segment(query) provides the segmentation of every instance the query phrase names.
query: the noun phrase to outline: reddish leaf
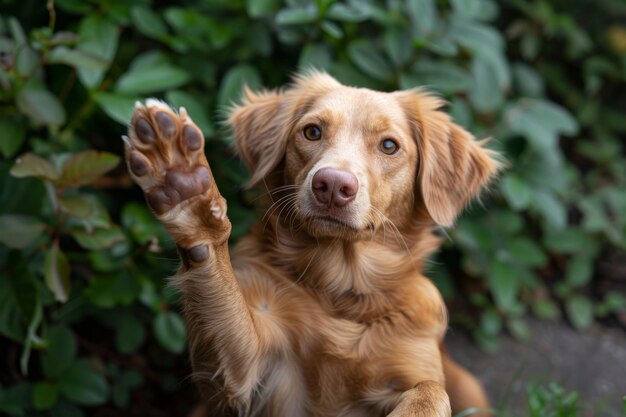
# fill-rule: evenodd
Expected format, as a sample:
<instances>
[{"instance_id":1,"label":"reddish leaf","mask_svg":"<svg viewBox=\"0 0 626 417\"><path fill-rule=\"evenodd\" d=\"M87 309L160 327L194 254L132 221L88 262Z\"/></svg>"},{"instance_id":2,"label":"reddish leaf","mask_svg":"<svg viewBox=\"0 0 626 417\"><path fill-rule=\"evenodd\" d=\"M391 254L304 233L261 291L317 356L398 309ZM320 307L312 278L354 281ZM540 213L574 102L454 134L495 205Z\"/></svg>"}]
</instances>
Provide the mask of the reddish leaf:
<instances>
[{"instance_id":1,"label":"reddish leaf","mask_svg":"<svg viewBox=\"0 0 626 417\"><path fill-rule=\"evenodd\" d=\"M65 161L61 169L61 174L55 184L61 187L79 187L93 182L112 169L119 163L119 157L110 153L90 150L75 154Z\"/></svg>"}]
</instances>

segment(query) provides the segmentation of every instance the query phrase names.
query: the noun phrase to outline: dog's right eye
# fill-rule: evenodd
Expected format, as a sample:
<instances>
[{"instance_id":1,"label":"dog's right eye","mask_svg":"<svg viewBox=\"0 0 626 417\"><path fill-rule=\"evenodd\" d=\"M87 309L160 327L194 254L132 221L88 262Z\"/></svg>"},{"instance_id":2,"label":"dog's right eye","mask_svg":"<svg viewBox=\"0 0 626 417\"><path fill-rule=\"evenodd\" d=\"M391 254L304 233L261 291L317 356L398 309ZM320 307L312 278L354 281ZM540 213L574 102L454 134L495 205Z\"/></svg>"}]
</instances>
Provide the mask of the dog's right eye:
<instances>
[{"instance_id":1,"label":"dog's right eye","mask_svg":"<svg viewBox=\"0 0 626 417\"><path fill-rule=\"evenodd\" d=\"M321 130L317 125L311 124L304 127L303 132L305 138L311 141L316 141L320 139L322 134Z\"/></svg>"}]
</instances>

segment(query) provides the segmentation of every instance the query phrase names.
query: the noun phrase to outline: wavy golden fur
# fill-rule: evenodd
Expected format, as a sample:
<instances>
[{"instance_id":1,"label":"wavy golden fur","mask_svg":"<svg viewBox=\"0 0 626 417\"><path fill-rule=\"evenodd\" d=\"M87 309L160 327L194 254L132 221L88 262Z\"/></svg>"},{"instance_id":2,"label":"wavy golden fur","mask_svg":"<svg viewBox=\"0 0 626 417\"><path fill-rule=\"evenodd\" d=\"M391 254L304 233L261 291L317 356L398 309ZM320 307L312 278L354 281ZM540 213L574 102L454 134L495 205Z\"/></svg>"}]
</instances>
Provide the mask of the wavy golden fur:
<instances>
[{"instance_id":1,"label":"wavy golden fur","mask_svg":"<svg viewBox=\"0 0 626 417\"><path fill-rule=\"evenodd\" d=\"M452 225L462 208L487 184L499 168L494 155L441 111L443 101L421 90L386 93L344 86L323 72L298 77L286 90L255 93L246 90L243 102L232 110L230 118L237 150L251 172L250 185L262 188L260 208L265 217L229 254L227 242L230 230L225 204L215 184L207 180L210 169L196 142L199 133L184 110L176 114L160 103L148 102L147 107L139 106L132 121L127 156L131 173L147 194L149 204L180 247L182 266L173 281L182 291L194 377L207 400L209 415L218 415L215 403L236 409L240 414L278 417L449 416L470 406L489 407L478 382L440 350L447 323L446 309L438 290L421 272L427 258L440 245L433 228ZM334 180L355 184L340 202L335 191L319 186L318 172L330 169ZM151 150L164 135L181 144L170 151L183 156L157 161ZM314 126L315 137L305 133Z\"/></svg>"}]
</instances>

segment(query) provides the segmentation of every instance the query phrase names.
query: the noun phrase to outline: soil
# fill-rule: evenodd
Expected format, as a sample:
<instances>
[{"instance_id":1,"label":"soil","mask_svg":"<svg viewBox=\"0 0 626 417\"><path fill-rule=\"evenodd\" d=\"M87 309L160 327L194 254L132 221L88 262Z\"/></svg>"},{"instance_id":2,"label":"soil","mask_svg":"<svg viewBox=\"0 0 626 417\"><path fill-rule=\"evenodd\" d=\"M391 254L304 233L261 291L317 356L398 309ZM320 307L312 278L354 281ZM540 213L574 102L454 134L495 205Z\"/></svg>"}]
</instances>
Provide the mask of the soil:
<instances>
[{"instance_id":1,"label":"soil","mask_svg":"<svg viewBox=\"0 0 626 417\"><path fill-rule=\"evenodd\" d=\"M509 415L522 417L527 415L526 394L528 383L535 382L546 384L552 381L559 384L568 391L577 391L584 406L581 416L622 417L622 399L626 394L626 334L623 330L596 325L585 332L578 332L565 324L528 319L534 335L530 341L520 342L508 336L502 336L499 350L494 353L487 353L480 350L466 334L450 329L446 341L449 351L455 359L473 372L483 383L494 406L507 411Z\"/></svg>"}]
</instances>

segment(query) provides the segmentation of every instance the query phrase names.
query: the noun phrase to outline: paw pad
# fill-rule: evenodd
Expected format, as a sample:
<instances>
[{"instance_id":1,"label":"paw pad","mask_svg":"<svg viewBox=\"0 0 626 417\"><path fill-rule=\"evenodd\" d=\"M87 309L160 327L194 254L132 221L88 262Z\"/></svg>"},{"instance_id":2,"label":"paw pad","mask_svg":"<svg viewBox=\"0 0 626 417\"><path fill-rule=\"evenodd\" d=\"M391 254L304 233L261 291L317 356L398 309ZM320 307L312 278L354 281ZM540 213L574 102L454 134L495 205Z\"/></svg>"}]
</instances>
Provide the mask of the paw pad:
<instances>
[{"instance_id":1,"label":"paw pad","mask_svg":"<svg viewBox=\"0 0 626 417\"><path fill-rule=\"evenodd\" d=\"M150 207L158 214L162 214L170 210L180 203L193 197L205 193L211 184L211 178L208 169L203 166L199 166L190 172L171 170L166 173L163 185L147 192L147 200Z\"/></svg>"},{"instance_id":2,"label":"paw pad","mask_svg":"<svg viewBox=\"0 0 626 417\"><path fill-rule=\"evenodd\" d=\"M130 154L129 161L129 166L133 174L139 177L146 175L149 171L149 163L146 157L137 151L133 150Z\"/></svg>"},{"instance_id":3,"label":"paw pad","mask_svg":"<svg viewBox=\"0 0 626 417\"><path fill-rule=\"evenodd\" d=\"M158 127L161 133L161 136L165 139L172 139L176 136L177 130L176 123L172 117L165 112L161 111L156 113L155 118Z\"/></svg>"},{"instance_id":4,"label":"paw pad","mask_svg":"<svg viewBox=\"0 0 626 417\"><path fill-rule=\"evenodd\" d=\"M140 116L135 123L135 131L140 141L147 145L154 143L156 138L156 135L153 129L148 120Z\"/></svg>"}]
</instances>

